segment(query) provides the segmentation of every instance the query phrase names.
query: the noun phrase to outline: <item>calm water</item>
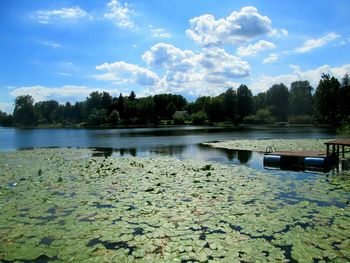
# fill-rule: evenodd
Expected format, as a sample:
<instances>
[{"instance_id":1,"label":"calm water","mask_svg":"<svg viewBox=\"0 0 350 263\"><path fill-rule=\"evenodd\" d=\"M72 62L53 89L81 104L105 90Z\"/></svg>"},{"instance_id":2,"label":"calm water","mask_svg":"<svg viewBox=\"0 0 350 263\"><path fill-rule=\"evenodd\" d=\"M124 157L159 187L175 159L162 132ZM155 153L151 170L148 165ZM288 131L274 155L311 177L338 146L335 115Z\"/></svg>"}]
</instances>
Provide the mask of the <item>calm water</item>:
<instances>
[{"instance_id":1,"label":"calm water","mask_svg":"<svg viewBox=\"0 0 350 263\"><path fill-rule=\"evenodd\" d=\"M26 129L0 128L0 151L10 151L27 148L50 147L70 147L97 148L96 155L115 156L139 156L143 157L148 156L169 156L176 157L180 159L194 159L224 163L245 165L254 168L261 169L263 154L255 152L215 149L199 144L204 142L237 139L249 139L308 138L335 138L335 133L334 129L324 128L302 127L257 127L233 128L199 127L192 126L188 127L152 128L114 129Z\"/></svg>"}]
</instances>

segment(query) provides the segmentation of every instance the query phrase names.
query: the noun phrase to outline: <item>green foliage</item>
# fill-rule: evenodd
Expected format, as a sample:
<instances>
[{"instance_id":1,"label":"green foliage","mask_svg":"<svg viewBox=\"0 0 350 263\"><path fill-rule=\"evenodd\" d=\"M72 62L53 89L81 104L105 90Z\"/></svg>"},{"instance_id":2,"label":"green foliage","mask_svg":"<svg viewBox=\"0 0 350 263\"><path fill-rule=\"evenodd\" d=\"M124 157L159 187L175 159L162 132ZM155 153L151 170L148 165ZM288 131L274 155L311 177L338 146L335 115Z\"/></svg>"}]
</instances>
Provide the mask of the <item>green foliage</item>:
<instances>
[{"instance_id":1,"label":"green foliage","mask_svg":"<svg viewBox=\"0 0 350 263\"><path fill-rule=\"evenodd\" d=\"M13 116L15 125L24 126L33 126L37 124L38 122L38 118L34 108L34 101L32 97L28 95L20 95L22 96L18 96L15 100L15 107Z\"/></svg>"},{"instance_id":2,"label":"green foliage","mask_svg":"<svg viewBox=\"0 0 350 263\"><path fill-rule=\"evenodd\" d=\"M294 115L308 115L312 114L313 106L312 90L313 90L308 81L296 81L291 84L289 100L290 104L290 113Z\"/></svg>"},{"instance_id":3,"label":"green foliage","mask_svg":"<svg viewBox=\"0 0 350 263\"><path fill-rule=\"evenodd\" d=\"M183 125L185 123L185 119L184 116L178 115L176 115L173 119L175 125Z\"/></svg>"},{"instance_id":4,"label":"green foliage","mask_svg":"<svg viewBox=\"0 0 350 263\"><path fill-rule=\"evenodd\" d=\"M315 107L317 120L322 123L335 124L339 123L338 105L338 101L339 95L340 85L339 81L335 78L327 74L323 74L315 93Z\"/></svg>"},{"instance_id":5,"label":"green foliage","mask_svg":"<svg viewBox=\"0 0 350 263\"><path fill-rule=\"evenodd\" d=\"M288 122L291 124L312 124L313 122L313 117L310 115L290 115L288 118Z\"/></svg>"},{"instance_id":6,"label":"green foliage","mask_svg":"<svg viewBox=\"0 0 350 263\"><path fill-rule=\"evenodd\" d=\"M290 92L284 84L276 84L266 91L253 96L251 91L246 85L242 85L236 90L229 88L224 92L216 96L211 97L207 96L198 97L194 102L188 102L182 95L166 94L161 94L141 98L137 98L134 90L127 96L112 97L108 92L92 92L85 101L60 105L57 101L51 100L34 103L33 99L29 95L16 97L15 108L13 116L0 113L0 125L16 125L25 126L46 125L74 125L81 126L85 124L93 126L106 125L143 125L158 124L163 120L169 120L169 124L173 122L174 113L178 111L187 111L192 117L192 124L219 123L234 124L238 122L262 124L288 121L293 124L310 124L314 121L318 123L326 123L336 125L349 123L350 109L350 79L346 73L341 83L335 78L328 75L323 75L313 96L312 89L308 81L298 81L291 83ZM182 121L180 117L175 123L189 122L188 118Z\"/></svg>"},{"instance_id":7,"label":"green foliage","mask_svg":"<svg viewBox=\"0 0 350 263\"><path fill-rule=\"evenodd\" d=\"M237 90L237 113L239 122L242 122L244 118L245 117L253 113L253 98L252 93L246 85L240 85L240 86Z\"/></svg>"},{"instance_id":8,"label":"green foliage","mask_svg":"<svg viewBox=\"0 0 350 263\"><path fill-rule=\"evenodd\" d=\"M337 135L348 136L350 136L350 124L345 124L341 126L336 130Z\"/></svg>"},{"instance_id":9,"label":"green foliage","mask_svg":"<svg viewBox=\"0 0 350 263\"><path fill-rule=\"evenodd\" d=\"M275 122L275 118L271 115L271 111L268 109L259 109L255 115L250 115L245 117L244 119L244 123L251 124L270 124Z\"/></svg>"},{"instance_id":10,"label":"green foliage","mask_svg":"<svg viewBox=\"0 0 350 263\"><path fill-rule=\"evenodd\" d=\"M4 112L0 111L0 126L8 127L13 125L13 116Z\"/></svg>"},{"instance_id":11,"label":"green foliage","mask_svg":"<svg viewBox=\"0 0 350 263\"><path fill-rule=\"evenodd\" d=\"M117 125L119 122L120 118L119 114L117 110L113 110L109 116L108 118L108 122L113 125Z\"/></svg>"},{"instance_id":12,"label":"green foliage","mask_svg":"<svg viewBox=\"0 0 350 263\"><path fill-rule=\"evenodd\" d=\"M276 84L271 87L266 93L267 105L271 107L271 111L272 115L276 118L277 121L286 121L288 116L289 110L289 93L288 89L285 85L281 83L282 84Z\"/></svg>"},{"instance_id":13,"label":"green foliage","mask_svg":"<svg viewBox=\"0 0 350 263\"><path fill-rule=\"evenodd\" d=\"M103 109L98 110L93 108L88 118L88 125L91 126L99 126L108 122L107 114L107 110Z\"/></svg>"},{"instance_id":14,"label":"green foliage","mask_svg":"<svg viewBox=\"0 0 350 263\"><path fill-rule=\"evenodd\" d=\"M208 118L207 114L203 111L199 111L191 115L192 123L192 124L196 125L200 125L205 123L208 119Z\"/></svg>"}]
</instances>

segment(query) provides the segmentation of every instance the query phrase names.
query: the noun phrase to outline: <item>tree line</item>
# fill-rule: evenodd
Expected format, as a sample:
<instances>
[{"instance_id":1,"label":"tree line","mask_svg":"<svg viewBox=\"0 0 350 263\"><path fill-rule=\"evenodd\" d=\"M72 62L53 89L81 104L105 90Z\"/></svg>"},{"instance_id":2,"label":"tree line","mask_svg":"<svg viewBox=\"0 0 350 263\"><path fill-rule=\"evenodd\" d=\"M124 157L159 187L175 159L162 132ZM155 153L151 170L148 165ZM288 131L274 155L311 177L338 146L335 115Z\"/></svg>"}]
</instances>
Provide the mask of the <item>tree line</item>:
<instances>
[{"instance_id":1,"label":"tree line","mask_svg":"<svg viewBox=\"0 0 350 263\"><path fill-rule=\"evenodd\" d=\"M336 125L350 122L350 84L349 75L345 74L341 81L327 74L323 74L314 93L309 81L294 81L289 88L283 84L275 84L266 91L253 96L251 91L247 86L242 84L237 90L230 88L220 95L212 97L206 96L199 97L193 102L188 102L182 95L162 94L140 98L132 91L129 96L112 97L108 92L93 92L82 102L60 104L54 100L35 102L30 95L23 95L16 97L13 114L7 114L0 111L0 126L47 126L51 125L74 126L85 126L89 127L100 126L140 125L175 124L205 124L225 122L235 124L241 123L264 124L279 122L287 122L297 124L327 124Z\"/></svg>"}]
</instances>

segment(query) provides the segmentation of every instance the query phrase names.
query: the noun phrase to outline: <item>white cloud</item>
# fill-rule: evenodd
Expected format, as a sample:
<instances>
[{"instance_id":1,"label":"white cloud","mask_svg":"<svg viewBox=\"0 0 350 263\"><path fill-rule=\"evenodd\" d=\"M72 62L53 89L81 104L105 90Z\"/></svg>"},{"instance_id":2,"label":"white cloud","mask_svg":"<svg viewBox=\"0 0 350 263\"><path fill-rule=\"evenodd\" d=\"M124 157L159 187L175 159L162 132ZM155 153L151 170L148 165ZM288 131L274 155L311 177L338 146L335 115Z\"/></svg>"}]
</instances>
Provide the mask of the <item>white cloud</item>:
<instances>
[{"instance_id":1,"label":"white cloud","mask_svg":"<svg viewBox=\"0 0 350 263\"><path fill-rule=\"evenodd\" d=\"M44 41L40 41L41 44L55 49L63 47L58 43L45 41Z\"/></svg>"},{"instance_id":2,"label":"white cloud","mask_svg":"<svg viewBox=\"0 0 350 263\"><path fill-rule=\"evenodd\" d=\"M157 29L152 29L151 31L152 37L157 38L165 39L166 38L170 38L171 36L172 35L164 30L165 29L159 28L155 28Z\"/></svg>"},{"instance_id":3,"label":"white cloud","mask_svg":"<svg viewBox=\"0 0 350 263\"><path fill-rule=\"evenodd\" d=\"M284 37L289 35L289 32L285 29L281 28L283 29L272 29L271 33L269 34L272 36L274 36L278 38Z\"/></svg>"},{"instance_id":4,"label":"white cloud","mask_svg":"<svg viewBox=\"0 0 350 263\"><path fill-rule=\"evenodd\" d=\"M266 16L262 16L254 6L248 6L243 8L238 12L234 11L227 17L216 20L214 16L210 14L206 14L201 16L192 18L190 21L190 29L186 30L186 35L202 46L207 46L229 44L244 42L252 39L260 35L271 34L273 29L271 25L271 20Z\"/></svg>"},{"instance_id":5,"label":"white cloud","mask_svg":"<svg viewBox=\"0 0 350 263\"><path fill-rule=\"evenodd\" d=\"M272 49L276 48L275 44L274 44L271 42L263 40L261 40L253 44L249 44L248 46L244 47L239 47L237 50L237 54L240 56L253 56L260 52L268 49Z\"/></svg>"},{"instance_id":6,"label":"white cloud","mask_svg":"<svg viewBox=\"0 0 350 263\"><path fill-rule=\"evenodd\" d=\"M152 86L156 85L160 80L157 74L150 70L139 66L134 64L127 63L123 61L119 61L109 64L110 63L105 63L96 67L97 70L102 71L107 71L107 73L113 73L111 74L103 74L102 77L98 75L95 76L96 79L112 80L120 82L125 82L138 84L142 86Z\"/></svg>"},{"instance_id":7,"label":"white cloud","mask_svg":"<svg viewBox=\"0 0 350 263\"><path fill-rule=\"evenodd\" d=\"M315 69L303 70L298 66L294 65L291 65L292 72L288 74L284 74L276 76L268 76L264 75L257 78L253 79L251 84L249 86L252 90L254 94L259 92L263 92L269 89L272 85L282 83L289 87L292 82L302 80L308 80L312 87L316 88L323 73L325 73L335 77L339 80L343 78L345 74L350 72L350 64L346 64L338 67L332 67L328 65L324 65Z\"/></svg>"},{"instance_id":8,"label":"white cloud","mask_svg":"<svg viewBox=\"0 0 350 263\"><path fill-rule=\"evenodd\" d=\"M340 35L333 32L317 39L311 39L306 41L303 46L295 49L295 52L298 53L305 53L310 51L316 48L321 47L325 45L329 42L334 40L340 37Z\"/></svg>"},{"instance_id":9,"label":"white cloud","mask_svg":"<svg viewBox=\"0 0 350 263\"><path fill-rule=\"evenodd\" d=\"M217 76L223 77L228 80L228 79L244 77L249 76L250 66L247 62L242 60L238 57L228 54L225 50L218 48L211 48L209 49L204 49L204 52L199 55L198 63L205 69L204 74L209 77L213 78L213 76L219 77Z\"/></svg>"},{"instance_id":10,"label":"white cloud","mask_svg":"<svg viewBox=\"0 0 350 263\"><path fill-rule=\"evenodd\" d=\"M4 103L0 102L0 111L10 114L12 114L14 109L14 103Z\"/></svg>"},{"instance_id":11,"label":"white cloud","mask_svg":"<svg viewBox=\"0 0 350 263\"><path fill-rule=\"evenodd\" d=\"M269 56L263 60L264 65L265 64L269 64L273 63L277 61L279 57L279 55L275 53L271 53L270 55L269 53Z\"/></svg>"},{"instance_id":12,"label":"white cloud","mask_svg":"<svg viewBox=\"0 0 350 263\"><path fill-rule=\"evenodd\" d=\"M143 94L154 94L164 92L179 93L193 95L216 95L223 91L227 86L232 86L233 79L248 76L250 69L249 64L238 57L228 54L225 50L218 48L209 48L203 49L201 53L196 54L189 50L182 50L172 45L163 43L159 43L152 47L142 56L147 65L164 73L160 76L150 69L127 63L121 61L109 64L106 63L96 67L97 70L104 71L107 73L94 76L96 79L110 81L115 84L128 83L137 84L143 87Z\"/></svg>"},{"instance_id":13,"label":"white cloud","mask_svg":"<svg viewBox=\"0 0 350 263\"><path fill-rule=\"evenodd\" d=\"M77 101L81 101L85 99L92 92L97 91L101 92L106 91L113 95L118 95L121 91L118 89L105 89L88 87L84 86L80 86L68 85L60 87L51 87L36 85L37 86L16 87L11 89L10 96L15 97L22 95L31 95L35 101L35 102L54 99L61 103L64 103L68 101L74 102Z\"/></svg>"},{"instance_id":14,"label":"white cloud","mask_svg":"<svg viewBox=\"0 0 350 263\"><path fill-rule=\"evenodd\" d=\"M109 7L109 12L105 13L104 17L112 21L118 26L122 28L131 28L135 27L135 23L132 19L132 14L133 16L134 12L131 8L131 7L132 6L127 3L121 4L119 0L110 0L112 1L107 4L108 9Z\"/></svg>"},{"instance_id":15,"label":"white cloud","mask_svg":"<svg viewBox=\"0 0 350 263\"><path fill-rule=\"evenodd\" d=\"M142 57L145 62L150 66L153 66L157 68L163 67L166 69L173 71L187 71L194 66L192 60L194 56L193 52L189 50L181 50L172 45L163 43L159 43L150 48L150 50L146 51Z\"/></svg>"},{"instance_id":16,"label":"white cloud","mask_svg":"<svg viewBox=\"0 0 350 263\"><path fill-rule=\"evenodd\" d=\"M52 23L59 20L61 21L74 20L87 16L87 12L79 7L80 6L72 6L74 7L49 10L40 10L34 13L32 17L39 23L46 24Z\"/></svg>"}]
</instances>

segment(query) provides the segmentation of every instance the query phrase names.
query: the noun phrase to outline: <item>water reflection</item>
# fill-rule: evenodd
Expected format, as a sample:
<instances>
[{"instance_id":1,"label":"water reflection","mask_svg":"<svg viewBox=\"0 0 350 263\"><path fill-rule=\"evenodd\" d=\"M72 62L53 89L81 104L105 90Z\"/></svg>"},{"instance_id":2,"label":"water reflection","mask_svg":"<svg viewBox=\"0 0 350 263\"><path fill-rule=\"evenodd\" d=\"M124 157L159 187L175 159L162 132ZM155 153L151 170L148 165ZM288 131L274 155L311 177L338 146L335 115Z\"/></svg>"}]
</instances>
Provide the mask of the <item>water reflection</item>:
<instances>
[{"instance_id":1,"label":"water reflection","mask_svg":"<svg viewBox=\"0 0 350 263\"><path fill-rule=\"evenodd\" d=\"M93 148L93 152L92 156L117 157L126 157L130 156L147 157L168 156L180 159L192 159L204 161L213 161L228 164L244 165L250 167L258 169L263 169L262 161L264 157L262 153L247 151L234 150L215 148L200 144L194 145L171 145L146 148L123 148L119 149L107 148Z\"/></svg>"}]
</instances>

